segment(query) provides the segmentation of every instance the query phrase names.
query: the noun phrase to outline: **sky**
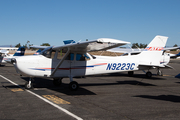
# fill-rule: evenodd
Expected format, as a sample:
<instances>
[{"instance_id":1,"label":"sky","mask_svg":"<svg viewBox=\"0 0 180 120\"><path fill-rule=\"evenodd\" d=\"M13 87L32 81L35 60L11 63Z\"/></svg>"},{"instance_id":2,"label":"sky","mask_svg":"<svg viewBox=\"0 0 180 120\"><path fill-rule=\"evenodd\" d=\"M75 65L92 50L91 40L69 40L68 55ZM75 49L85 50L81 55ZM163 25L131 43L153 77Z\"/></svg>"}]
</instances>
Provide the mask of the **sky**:
<instances>
[{"instance_id":1,"label":"sky","mask_svg":"<svg viewBox=\"0 0 180 120\"><path fill-rule=\"evenodd\" d=\"M79 41L92 40L100 38L112 38L120 40L127 41L133 43L139 43L148 44L156 35L160 35L169 37L167 42L167 46L180 45L180 0L0 0L0 45L16 45L19 43L24 46L29 40L31 44L36 45L40 45L44 43L48 43L55 46L62 45L64 40L74 40L77 42Z\"/></svg>"}]
</instances>

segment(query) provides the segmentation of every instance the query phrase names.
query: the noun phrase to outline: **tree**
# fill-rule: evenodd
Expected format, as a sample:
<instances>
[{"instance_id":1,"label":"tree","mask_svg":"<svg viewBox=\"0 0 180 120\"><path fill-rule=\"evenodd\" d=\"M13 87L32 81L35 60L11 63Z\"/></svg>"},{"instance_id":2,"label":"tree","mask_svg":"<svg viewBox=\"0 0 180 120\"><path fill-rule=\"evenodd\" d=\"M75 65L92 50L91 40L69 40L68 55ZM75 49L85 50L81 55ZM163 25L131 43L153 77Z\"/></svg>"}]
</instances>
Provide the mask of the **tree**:
<instances>
[{"instance_id":1,"label":"tree","mask_svg":"<svg viewBox=\"0 0 180 120\"><path fill-rule=\"evenodd\" d=\"M50 46L50 44L48 43L44 43L40 46Z\"/></svg>"},{"instance_id":2,"label":"tree","mask_svg":"<svg viewBox=\"0 0 180 120\"><path fill-rule=\"evenodd\" d=\"M139 48L139 47L138 43L133 43L132 46L132 48Z\"/></svg>"},{"instance_id":3,"label":"tree","mask_svg":"<svg viewBox=\"0 0 180 120\"><path fill-rule=\"evenodd\" d=\"M172 47L178 47L178 45L176 44Z\"/></svg>"},{"instance_id":4,"label":"tree","mask_svg":"<svg viewBox=\"0 0 180 120\"><path fill-rule=\"evenodd\" d=\"M141 42L139 47L142 48L146 48L147 46L147 44L143 44Z\"/></svg>"},{"instance_id":5,"label":"tree","mask_svg":"<svg viewBox=\"0 0 180 120\"><path fill-rule=\"evenodd\" d=\"M21 47L21 45L20 43L18 44L14 47L19 47L17 48Z\"/></svg>"},{"instance_id":6,"label":"tree","mask_svg":"<svg viewBox=\"0 0 180 120\"><path fill-rule=\"evenodd\" d=\"M176 44L172 47L178 47L178 45ZM176 51L178 49L172 49L174 50L169 50L172 51Z\"/></svg>"},{"instance_id":7,"label":"tree","mask_svg":"<svg viewBox=\"0 0 180 120\"><path fill-rule=\"evenodd\" d=\"M143 43L137 44L139 43L133 43L132 46L132 48L146 48L147 46L147 44L141 44Z\"/></svg>"}]
</instances>

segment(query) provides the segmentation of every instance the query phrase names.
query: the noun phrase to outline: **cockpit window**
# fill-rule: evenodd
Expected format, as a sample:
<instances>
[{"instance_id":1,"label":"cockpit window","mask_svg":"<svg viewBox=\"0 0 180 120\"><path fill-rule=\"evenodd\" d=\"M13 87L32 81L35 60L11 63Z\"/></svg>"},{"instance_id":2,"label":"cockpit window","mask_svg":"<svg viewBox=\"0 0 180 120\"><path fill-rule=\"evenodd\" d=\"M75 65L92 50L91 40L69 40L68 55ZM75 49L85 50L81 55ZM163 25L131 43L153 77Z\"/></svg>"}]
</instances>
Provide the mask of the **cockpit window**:
<instances>
[{"instance_id":1,"label":"cockpit window","mask_svg":"<svg viewBox=\"0 0 180 120\"><path fill-rule=\"evenodd\" d=\"M39 54L42 55L48 58L51 58L51 55L52 47L49 47L45 49Z\"/></svg>"},{"instance_id":2,"label":"cockpit window","mask_svg":"<svg viewBox=\"0 0 180 120\"><path fill-rule=\"evenodd\" d=\"M60 59L58 60L62 59L67 52L69 50L67 48L63 48L63 49L58 50L57 59Z\"/></svg>"}]
</instances>

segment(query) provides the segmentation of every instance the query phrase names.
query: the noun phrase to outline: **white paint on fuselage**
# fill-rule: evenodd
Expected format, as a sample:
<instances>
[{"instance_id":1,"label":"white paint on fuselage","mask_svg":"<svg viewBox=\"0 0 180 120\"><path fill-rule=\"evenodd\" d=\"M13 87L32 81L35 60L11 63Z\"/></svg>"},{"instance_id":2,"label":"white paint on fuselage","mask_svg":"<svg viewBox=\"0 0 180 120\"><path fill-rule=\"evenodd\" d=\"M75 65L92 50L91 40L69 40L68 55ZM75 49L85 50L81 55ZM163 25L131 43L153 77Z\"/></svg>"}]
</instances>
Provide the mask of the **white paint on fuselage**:
<instances>
[{"instance_id":1,"label":"white paint on fuselage","mask_svg":"<svg viewBox=\"0 0 180 120\"><path fill-rule=\"evenodd\" d=\"M69 60L65 60L59 68L54 75L55 76L50 76L52 72L58 63L59 61L58 59L54 59L43 57L45 56L40 55L34 56L27 56L21 57L16 59L16 63L15 65L18 70L21 74L29 76L44 77L44 76L51 77L69 77L70 73L72 77L77 76L81 76L99 74L110 73L126 71L128 71L131 69L127 66L131 67L132 63L136 64L132 66L133 68L133 70L138 70L138 65L137 56L129 56L109 57L103 57L94 59L90 58L90 60L84 61L80 61L72 60L74 61ZM123 69L123 64L126 64ZM108 66L109 64L109 68Z\"/></svg>"}]
</instances>

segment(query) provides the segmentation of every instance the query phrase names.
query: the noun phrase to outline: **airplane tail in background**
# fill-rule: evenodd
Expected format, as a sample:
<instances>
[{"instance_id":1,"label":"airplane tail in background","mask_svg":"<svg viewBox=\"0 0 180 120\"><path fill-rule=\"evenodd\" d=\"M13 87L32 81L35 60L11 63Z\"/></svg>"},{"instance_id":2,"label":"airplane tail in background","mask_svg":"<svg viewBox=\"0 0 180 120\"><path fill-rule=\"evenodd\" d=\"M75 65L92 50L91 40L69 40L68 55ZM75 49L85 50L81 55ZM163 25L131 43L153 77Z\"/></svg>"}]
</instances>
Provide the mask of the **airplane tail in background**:
<instances>
[{"instance_id":1,"label":"airplane tail in background","mask_svg":"<svg viewBox=\"0 0 180 120\"><path fill-rule=\"evenodd\" d=\"M71 44L76 42L73 40L66 40L64 41L63 41L65 45L67 44Z\"/></svg>"},{"instance_id":2,"label":"airplane tail in background","mask_svg":"<svg viewBox=\"0 0 180 120\"><path fill-rule=\"evenodd\" d=\"M180 56L180 52L176 55L179 56Z\"/></svg>"},{"instance_id":3,"label":"airplane tail in background","mask_svg":"<svg viewBox=\"0 0 180 120\"><path fill-rule=\"evenodd\" d=\"M24 56L25 51L25 47L19 47L18 49L13 56Z\"/></svg>"},{"instance_id":4,"label":"airplane tail in background","mask_svg":"<svg viewBox=\"0 0 180 120\"><path fill-rule=\"evenodd\" d=\"M38 51L35 51L37 52L32 55L39 55L40 54L42 50L40 48Z\"/></svg>"},{"instance_id":5,"label":"airplane tail in background","mask_svg":"<svg viewBox=\"0 0 180 120\"><path fill-rule=\"evenodd\" d=\"M164 55L163 54L164 48L166 44L168 37L163 36L159 36L159 35L155 37L149 44L145 49L145 51L143 51L139 54L140 56L140 63L143 65L159 66L160 66L166 63L166 65L169 61L169 57Z\"/></svg>"}]
</instances>

